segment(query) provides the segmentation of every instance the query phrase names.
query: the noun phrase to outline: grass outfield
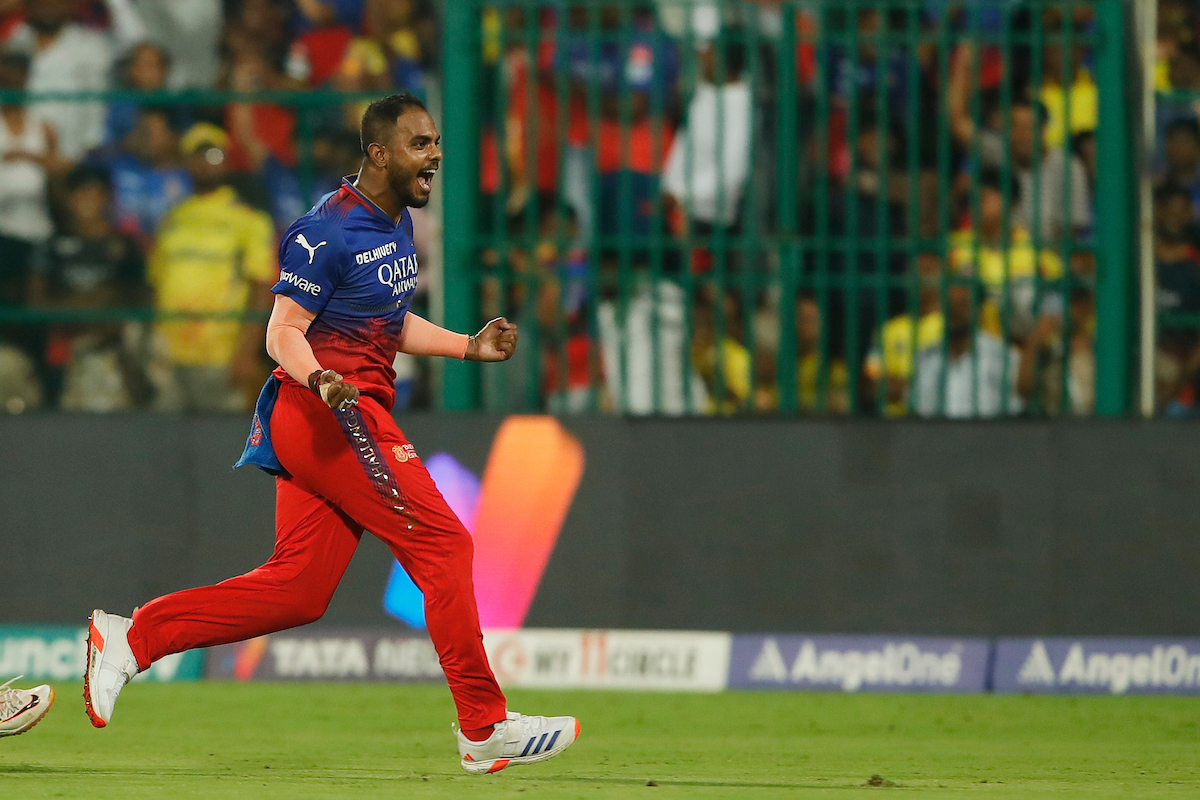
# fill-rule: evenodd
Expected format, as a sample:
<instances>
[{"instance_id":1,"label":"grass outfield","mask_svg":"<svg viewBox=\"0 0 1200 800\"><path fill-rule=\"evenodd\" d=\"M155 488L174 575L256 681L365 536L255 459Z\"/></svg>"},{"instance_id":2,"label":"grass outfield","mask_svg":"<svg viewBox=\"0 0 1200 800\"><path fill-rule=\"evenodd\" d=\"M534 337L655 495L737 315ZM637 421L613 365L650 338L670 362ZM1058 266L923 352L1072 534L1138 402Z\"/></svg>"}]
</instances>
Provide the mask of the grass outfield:
<instances>
[{"instance_id":1,"label":"grass outfield","mask_svg":"<svg viewBox=\"0 0 1200 800\"><path fill-rule=\"evenodd\" d=\"M454 709L444 688L433 686L199 683L166 685L138 684L126 689L110 727L94 731L85 719L80 684L60 684L57 704L39 726L25 735L0 740L0 798L346 798L765 798L834 798L919 793L941 798L1117 798L1200 797L1198 701L1184 698L1079 698L738 693L696 695L593 692L511 692L511 707L532 713L573 713L583 721L581 740L556 760L475 778L460 771L450 727ZM881 776L883 786L866 786L873 775Z\"/></svg>"}]
</instances>

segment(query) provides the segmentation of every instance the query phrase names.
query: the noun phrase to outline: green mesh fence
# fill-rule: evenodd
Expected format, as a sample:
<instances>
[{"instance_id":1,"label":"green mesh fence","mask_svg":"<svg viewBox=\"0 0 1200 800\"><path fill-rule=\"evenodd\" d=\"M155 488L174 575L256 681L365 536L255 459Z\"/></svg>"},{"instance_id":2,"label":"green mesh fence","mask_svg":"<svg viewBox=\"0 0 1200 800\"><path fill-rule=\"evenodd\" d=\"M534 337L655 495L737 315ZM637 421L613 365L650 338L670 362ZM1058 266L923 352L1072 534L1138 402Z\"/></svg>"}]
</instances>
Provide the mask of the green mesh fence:
<instances>
[{"instance_id":1,"label":"green mesh fence","mask_svg":"<svg viewBox=\"0 0 1200 800\"><path fill-rule=\"evenodd\" d=\"M788 3L453 3L445 11L445 74L447 319L463 328L500 313L521 323L522 357L505 369L449 366L442 386L445 407L657 414L796 414L968 417L1121 414L1128 408L1133 274L1130 137L1125 95L1126 11L1120 2L826 2Z\"/></svg>"}]
</instances>

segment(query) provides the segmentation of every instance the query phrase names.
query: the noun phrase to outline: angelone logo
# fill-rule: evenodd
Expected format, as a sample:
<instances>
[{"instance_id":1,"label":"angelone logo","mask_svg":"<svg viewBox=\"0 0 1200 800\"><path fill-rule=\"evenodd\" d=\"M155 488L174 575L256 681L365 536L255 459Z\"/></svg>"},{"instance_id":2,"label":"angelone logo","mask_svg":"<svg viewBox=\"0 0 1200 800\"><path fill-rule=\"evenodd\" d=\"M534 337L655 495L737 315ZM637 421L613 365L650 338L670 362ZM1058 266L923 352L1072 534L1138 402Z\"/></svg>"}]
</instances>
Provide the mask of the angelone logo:
<instances>
[{"instance_id":1,"label":"angelone logo","mask_svg":"<svg viewBox=\"0 0 1200 800\"><path fill-rule=\"evenodd\" d=\"M436 453L425 458L425 465L447 503L473 536L475 548L474 583L482 628L519 629L524 622L585 468L582 444L550 416L512 416L504 421L497 433L481 480L449 454ZM397 561L394 565L384 597L384 610L413 627L425 628L423 595Z\"/></svg>"},{"instance_id":2,"label":"angelone logo","mask_svg":"<svg viewBox=\"0 0 1200 800\"><path fill-rule=\"evenodd\" d=\"M264 434L264 432L257 413L253 416L253 422L252 433L250 439L250 446L258 446L261 444Z\"/></svg>"},{"instance_id":3,"label":"angelone logo","mask_svg":"<svg viewBox=\"0 0 1200 800\"><path fill-rule=\"evenodd\" d=\"M767 638L750 670L750 680L766 682L826 685L852 692L867 684L908 686L912 684L951 687L957 683L962 666L961 652L953 650L948 652L924 651L913 642L888 643L878 649L850 649L818 648L812 639L804 640L789 670L775 638Z\"/></svg>"},{"instance_id":4,"label":"angelone logo","mask_svg":"<svg viewBox=\"0 0 1200 800\"><path fill-rule=\"evenodd\" d=\"M1055 669L1052 657L1044 641L1035 639L1018 673L1016 681L1019 687L1047 686L1063 690L1103 691L1112 694L1124 694L1130 691L1193 691L1200 686L1200 654L1180 642L1143 643L1131 642L1123 646L1118 642L1075 641L1070 643L1060 667ZM1061 653L1061 645L1055 649Z\"/></svg>"},{"instance_id":5,"label":"angelone logo","mask_svg":"<svg viewBox=\"0 0 1200 800\"><path fill-rule=\"evenodd\" d=\"M404 463L412 459L417 459L418 456L412 443L411 444L397 445L391 449L395 457L400 463Z\"/></svg>"}]
</instances>

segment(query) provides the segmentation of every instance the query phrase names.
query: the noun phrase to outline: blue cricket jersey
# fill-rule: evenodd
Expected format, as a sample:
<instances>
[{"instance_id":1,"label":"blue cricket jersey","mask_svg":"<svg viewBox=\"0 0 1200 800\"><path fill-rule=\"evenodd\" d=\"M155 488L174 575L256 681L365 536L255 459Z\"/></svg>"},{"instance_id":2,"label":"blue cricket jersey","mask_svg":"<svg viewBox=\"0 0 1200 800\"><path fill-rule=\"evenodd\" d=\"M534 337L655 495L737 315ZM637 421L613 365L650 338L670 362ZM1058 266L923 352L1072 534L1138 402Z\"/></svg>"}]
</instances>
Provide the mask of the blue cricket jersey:
<instances>
[{"instance_id":1,"label":"blue cricket jersey","mask_svg":"<svg viewBox=\"0 0 1200 800\"><path fill-rule=\"evenodd\" d=\"M279 245L280 279L272 291L288 297L316 315L306 337L320 365L337 372L390 410L395 398L393 363L403 322L416 288L418 266L409 211L405 209L398 224L345 179L340 189L323 197L312 210L291 225ZM281 367L273 374L283 382L293 381Z\"/></svg>"},{"instance_id":2,"label":"blue cricket jersey","mask_svg":"<svg viewBox=\"0 0 1200 800\"><path fill-rule=\"evenodd\" d=\"M389 410L395 402L393 362L398 349L399 336L417 284L417 265L411 217L405 208L398 224L345 179L340 189L321 198L313 209L290 226L279 246L280 278L272 292L289 297L316 315L305 335L320 365L334 370ZM270 421L281 383L297 383L280 367L273 372L259 396L245 450L235 466L254 465L274 475L285 474L271 443Z\"/></svg>"}]
</instances>

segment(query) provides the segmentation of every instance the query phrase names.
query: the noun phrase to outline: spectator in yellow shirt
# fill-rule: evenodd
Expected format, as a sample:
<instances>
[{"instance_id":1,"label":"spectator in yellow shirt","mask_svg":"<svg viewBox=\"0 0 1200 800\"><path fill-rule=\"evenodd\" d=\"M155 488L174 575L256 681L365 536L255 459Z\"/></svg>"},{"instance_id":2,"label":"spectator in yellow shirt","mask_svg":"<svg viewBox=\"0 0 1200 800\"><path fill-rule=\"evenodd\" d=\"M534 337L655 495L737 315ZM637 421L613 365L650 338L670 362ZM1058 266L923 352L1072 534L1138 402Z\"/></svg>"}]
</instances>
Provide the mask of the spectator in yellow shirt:
<instances>
[{"instance_id":1,"label":"spectator in yellow shirt","mask_svg":"<svg viewBox=\"0 0 1200 800\"><path fill-rule=\"evenodd\" d=\"M1060 42L1065 35L1065 26L1073 27L1079 37L1069 50L1063 43L1049 43L1043 47L1043 85L1037 89L1038 95L1048 114L1044 135L1046 148L1061 147L1063 141L1078 133L1097 128L1099 111L1098 88L1089 70L1084 65L1087 46L1080 41L1089 29L1092 10L1081 3L1070 19L1060 8L1045 9L1044 29L1048 37L1054 37ZM1071 85L1064 86L1064 72Z\"/></svg>"},{"instance_id":2,"label":"spectator in yellow shirt","mask_svg":"<svg viewBox=\"0 0 1200 800\"><path fill-rule=\"evenodd\" d=\"M238 411L249 408L266 373L262 359L265 319L255 312L265 312L271 306L271 287L278 273L274 228L269 216L244 204L233 189L225 185L227 136L220 128L200 122L184 135L180 145L195 186L195 194L174 208L162 221L149 265L149 277L155 293L155 309L164 317L157 328L172 368L175 390L161 405L193 412Z\"/></svg>"},{"instance_id":3,"label":"spectator in yellow shirt","mask_svg":"<svg viewBox=\"0 0 1200 800\"><path fill-rule=\"evenodd\" d=\"M848 380L847 366L844 359L835 357L832 352L826 352L824 390L822 398L822 384L820 348L823 327L820 307L814 292L803 290L798 297L796 309L797 341L797 399L799 410L806 412L822 412L834 414L847 414L849 407ZM828 340L829 334L826 330L825 335Z\"/></svg>"},{"instance_id":4,"label":"spectator in yellow shirt","mask_svg":"<svg viewBox=\"0 0 1200 800\"><path fill-rule=\"evenodd\" d=\"M1004 303L1009 303L1008 335L1020 340L1032 331L1038 317L1048 310L1061 314L1062 301L1058 283L1064 274L1062 261L1054 252L1044 249L1036 251L1026 229L1010 222L1008 237L1003 224L1004 200L999 169L981 169L979 195L980 217L977 231L969 229L956 232L950 236L950 259L953 273L979 278L987 294L987 301L981 313L983 320L1003 320ZM1020 200L1020 185L1013 177L1009 187L1010 211ZM1046 282L1039 293L1039 278Z\"/></svg>"},{"instance_id":5,"label":"spectator in yellow shirt","mask_svg":"<svg viewBox=\"0 0 1200 800\"><path fill-rule=\"evenodd\" d=\"M703 380L709 396L707 413L730 414L746 408L750 393L752 360L749 352L742 342L742 329L740 307L735 292L716 290L710 286L697 289L694 309L692 351L694 368ZM717 299L722 300L724 313L718 324L715 306Z\"/></svg>"}]
</instances>

